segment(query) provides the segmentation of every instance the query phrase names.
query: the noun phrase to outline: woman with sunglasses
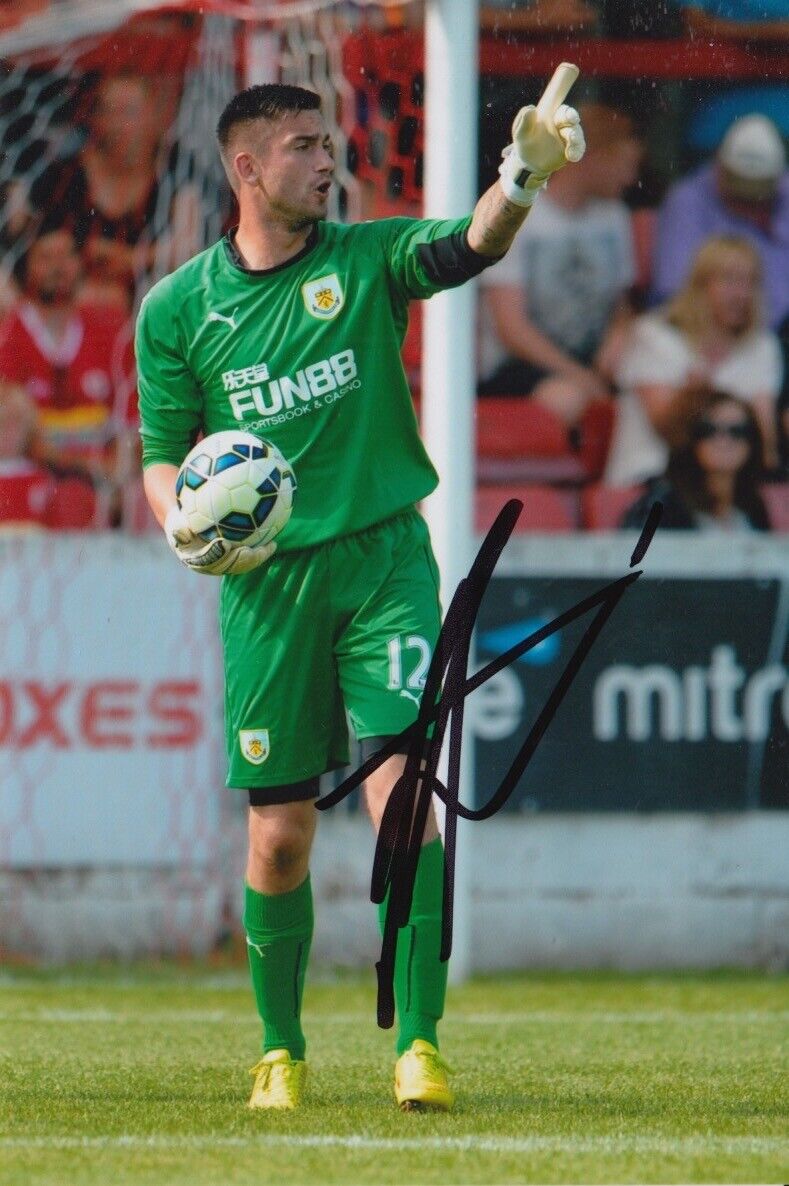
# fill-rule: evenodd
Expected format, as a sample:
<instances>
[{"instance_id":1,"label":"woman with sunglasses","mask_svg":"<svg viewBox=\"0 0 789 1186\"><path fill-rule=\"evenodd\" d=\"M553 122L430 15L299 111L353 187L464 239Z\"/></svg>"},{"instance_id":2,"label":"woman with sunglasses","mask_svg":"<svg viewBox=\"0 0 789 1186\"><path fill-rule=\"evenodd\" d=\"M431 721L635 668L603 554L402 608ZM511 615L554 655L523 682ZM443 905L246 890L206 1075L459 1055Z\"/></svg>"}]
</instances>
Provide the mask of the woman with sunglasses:
<instances>
[{"instance_id":1,"label":"woman with sunglasses","mask_svg":"<svg viewBox=\"0 0 789 1186\"><path fill-rule=\"evenodd\" d=\"M610 487L638 484L664 471L668 455L669 425L673 419L673 404L678 392L689 383L701 383L737 395L754 409L762 436L767 466L777 465L776 428L776 398L781 386L783 367L778 337L764 326L761 313L761 263L755 250L746 239L724 234L707 240L694 258L686 284L666 306L636 318L619 372L616 421L604 479Z\"/></svg>"},{"instance_id":2,"label":"woman with sunglasses","mask_svg":"<svg viewBox=\"0 0 789 1186\"><path fill-rule=\"evenodd\" d=\"M705 387L692 387L683 391L677 399L666 427L670 442L669 461L664 475L650 482L645 492L625 514L621 526L640 529L652 504L657 500L663 504L661 527L669 529L735 530L769 530L770 523L758 488L763 474L761 435L755 414L747 402L729 393Z\"/></svg>"}]
</instances>

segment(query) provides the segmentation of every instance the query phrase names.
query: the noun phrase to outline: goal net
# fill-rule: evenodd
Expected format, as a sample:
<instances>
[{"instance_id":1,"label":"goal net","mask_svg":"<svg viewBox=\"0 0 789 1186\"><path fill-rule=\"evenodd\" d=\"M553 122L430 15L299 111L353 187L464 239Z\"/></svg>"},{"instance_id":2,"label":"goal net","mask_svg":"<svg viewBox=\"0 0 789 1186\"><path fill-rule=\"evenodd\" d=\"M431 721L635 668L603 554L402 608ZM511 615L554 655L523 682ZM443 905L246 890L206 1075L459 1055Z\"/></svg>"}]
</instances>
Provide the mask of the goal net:
<instances>
[{"instance_id":1,"label":"goal net","mask_svg":"<svg viewBox=\"0 0 789 1186\"><path fill-rule=\"evenodd\" d=\"M337 172L329 218L348 220L420 210L422 187L423 34L419 4L377 0L353 3L324 0L290 0L252 5L237 0L181 3L158 9L145 0L119 0L109 5L89 0L66 0L0 34L0 246L7 304L13 293L14 271L27 247L41 207L61 196L45 189L55 165L76 162L97 138L111 134L101 121L102 91L108 79L140 79L145 86L147 114L138 127L118 129L130 142L148 137L147 144L131 146L150 175L150 192L142 197L143 214L130 231L139 250L134 255L133 304L137 304L150 284L214 240L233 219L234 201L216 150L214 130L219 112L238 88L255 83L278 81L311 87L322 97L322 108L336 143ZM110 111L122 122L131 118L117 101Z\"/></svg>"}]
</instances>

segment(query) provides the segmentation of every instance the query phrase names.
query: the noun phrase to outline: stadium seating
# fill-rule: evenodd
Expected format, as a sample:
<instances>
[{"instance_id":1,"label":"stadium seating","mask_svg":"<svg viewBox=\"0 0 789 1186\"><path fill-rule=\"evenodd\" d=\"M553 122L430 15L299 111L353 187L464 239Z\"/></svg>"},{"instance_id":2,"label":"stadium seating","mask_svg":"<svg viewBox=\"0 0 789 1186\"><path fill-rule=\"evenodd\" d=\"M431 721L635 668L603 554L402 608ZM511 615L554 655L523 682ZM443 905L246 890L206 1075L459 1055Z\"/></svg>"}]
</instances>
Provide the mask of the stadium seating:
<instances>
[{"instance_id":1,"label":"stadium seating","mask_svg":"<svg viewBox=\"0 0 789 1186\"><path fill-rule=\"evenodd\" d=\"M604 471L613 432L615 417L615 401L610 398L594 399L587 407L580 421L580 443L579 454L587 481L596 481L601 477Z\"/></svg>"},{"instance_id":2,"label":"stadium seating","mask_svg":"<svg viewBox=\"0 0 789 1186\"><path fill-rule=\"evenodd\" d=\"M0 524L26 524L57 530L98 530L109 526L109 499L105 496L98 496L88 482L76 477L56 479L46 470L23 460L12 465L5 463L0 469Z\"/></svg>"},{"instance_id":3,"label":"stadium seating","mask_svg":"<svg viewBox=\"0 0 789 1186\"><path fill-rule=\"evenodd\" d=\"M564 423L549 409L532 400L509 396L478 399L476 406L478 477L484 482L506 482L519 481L576 485L599 478L603 472L613 430L614 406L610 399L595 400L587 408L579 425L580 444L577 450L573 449Z\"/></svg>"},{"instance_id":4,"label":"stadium seating","mask_svg":"<svg viewBox=\"0 0 789 1186\"><path fill-rule=\"evenodd\" d=\"M586 472L580 457L572 451L564 424L553 412L538 403L517 396L478 399L476 406L478 477L484 483L508 482L563 483L578 483L584 480Z\"/></svg>"},{"instance_id":5,"label":"stadium seating","mask_svg":"<svg viewBox=\"0 0 789 1186\"><path fill-rule=\"evenodd\" d=\"M515 396L479 399L476 406L478 452L483 456L517 461L525 455L543 457L562 457L569 451L569 443L564 425L550 410L535 402Z\"/></svg>"},{"instance_id":6,"label":"stadium seating","mask_svg":"<svg viewBox=\"0 0 789 1186\"><path fill-rule=\"evenodd\" d=\"M523 502L523 509L515 529L516 533L529 532L564 533L574 530L578 526L577 501L574 492L557 490L550 486L526 483L522 484L483 486L477 487L475 505L475 528L478 533L487 532L508 499L515 498Z\"/></svg>"},{"instance_id":7,"label":"stadium seating","mask_svg":"<svg viewBox=\"0 0 789 1186\"><path fill-rule=\"evenodd\" d=\"M104 508L98 499L94 490L87 482L78 478L65 478L55 483L47 514L47 526L57 530L88 530L106 527Z\"/></svg>"},{"instance_id":8,"label":"stadium seating","mask_svg":"<svg viewBox=\"0 0 789 1186\"><path fill-rule=\"evenodd\" d=\"M776 532L789 532L789 482L764 485L761 491L767 510L771 526Z\"/></svg>"},{"instance_id":9,"label":"stadium seating","mask_svg":"<svg viewBox=\"0 0 789 1186\"><path fill-rule=\"evenodd\" d=\"M602 484L595 484L583 489L581 496L582 525L585 529L595 531L608 531L617 529L623 514L642 492L641 486L609 487Z\"/></svg>"},{"instance_id":10,"label":"stadium seating","mask_svg":"<svg viewBox=\"0 0 789 1186\"><path fill-rule=\"evenodd\" d=\"M0 462L0 525L30 525L45 526L53 488L53 480L47 471L24 459Z\"/></svg>"}]
</instances>

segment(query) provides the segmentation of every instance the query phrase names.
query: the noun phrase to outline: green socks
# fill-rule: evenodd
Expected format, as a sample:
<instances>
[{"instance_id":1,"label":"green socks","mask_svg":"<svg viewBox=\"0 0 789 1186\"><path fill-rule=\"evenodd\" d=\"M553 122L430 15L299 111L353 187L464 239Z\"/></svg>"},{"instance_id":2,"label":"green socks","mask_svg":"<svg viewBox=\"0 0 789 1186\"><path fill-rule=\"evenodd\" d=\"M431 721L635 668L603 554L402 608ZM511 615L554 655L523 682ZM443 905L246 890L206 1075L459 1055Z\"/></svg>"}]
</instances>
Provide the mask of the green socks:
<instances>
[{"instance_id":1,"label":"green socks","mask_svg":"<svg viewBox=\"0 0 789 1186\"><path fill-rule=\"evenodd\" d=\"M280 895L261 894L246 885L243 923L246 933L250 969L258 1010L264 1026L263 1052L286 1048L294 1059L304 1059L306 1045L300 1019L305 973L313 929L313 906L309 875L298 888ZM439 836L420 850L409 922L398 934L394 982L399 1028L396 1053L402 1054L417 1037L437 1045L437 1022L443 1016L447 979L447 964L440 961L444 857L442 841ZM379 921L383 931L386 902L379 906Z\"/></svg>"},{"instance_id":2,"label":"green socks","mask_svg":"<svg viewBox=\"0 0 789 1186\"><path fill-rule=\"evenodd\" d=\"M395 962L394 989L399 1027L396 1049L398 1055L404 1053L415 1039L419 1038L430 1042L437 1047L437 1023L443 1014L446 992L448 963L440 961L444 859L443 843L440 837L422 846L419 856L408 925L399 930ZM379 904L379 923L382 935L388 896L383 903Z\"/></svg>"},{"instance_id":3,"label":"green socks","mask_svg":"<svg viewBox=\"0 0 789 1186\"><path fill-rule=\"evenodd\" d=\"M294 890L278 895L262 894L246 885L243 924L247 937L248 957L257 1006L264 1028L263 1052L281 1048L287 1049L293 1059L304 1059L306 1045L300 1019L305 973L313 930L313 903L309 874L304 882Z\"/></svg>"}]
</instances>

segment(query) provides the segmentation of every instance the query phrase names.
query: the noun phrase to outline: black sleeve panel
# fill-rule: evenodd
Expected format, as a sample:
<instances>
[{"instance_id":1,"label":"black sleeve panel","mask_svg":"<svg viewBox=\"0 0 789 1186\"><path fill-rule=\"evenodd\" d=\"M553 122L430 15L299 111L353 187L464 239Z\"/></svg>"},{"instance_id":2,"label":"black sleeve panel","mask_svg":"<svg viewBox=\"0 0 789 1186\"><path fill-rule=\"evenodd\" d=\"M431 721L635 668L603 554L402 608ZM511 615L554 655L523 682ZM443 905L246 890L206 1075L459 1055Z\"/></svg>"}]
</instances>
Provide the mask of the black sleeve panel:
<instances>
[{"instance_id":1,"label":"black sleeve panel","mask_svg":"<svg viewBox=\"0 0 789 1186\"><path fill-rule=\"evenodd\" d=\"M418 245L417 250L420 262L430 282L445 288L455 287L478 275L487 267L497 262L498 258L484 256L469 248L466 231L458 231L451 235Z\"/></svg>"}]
</instances>

